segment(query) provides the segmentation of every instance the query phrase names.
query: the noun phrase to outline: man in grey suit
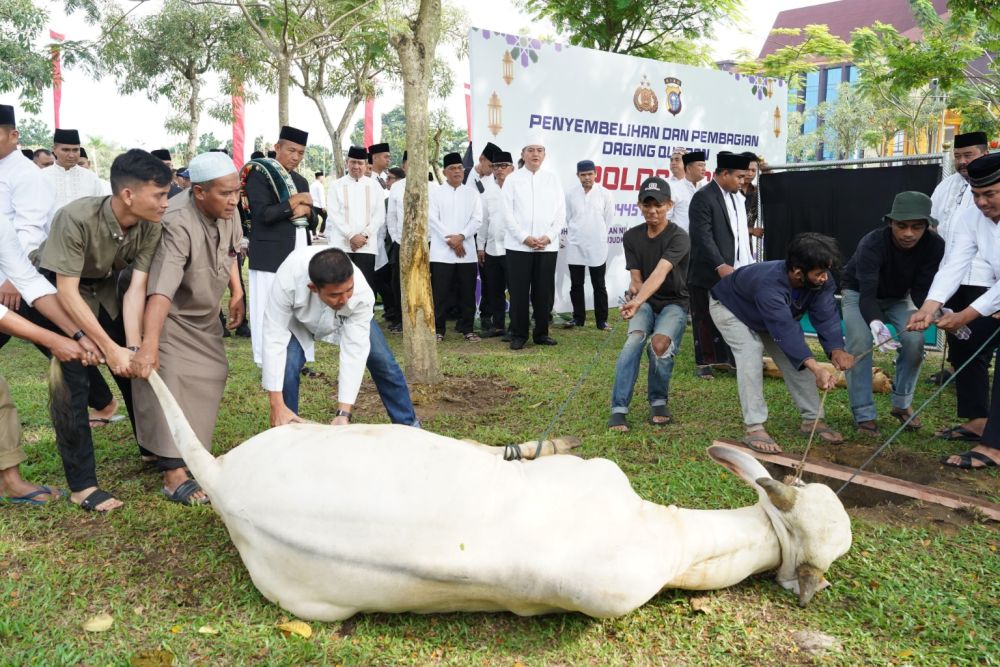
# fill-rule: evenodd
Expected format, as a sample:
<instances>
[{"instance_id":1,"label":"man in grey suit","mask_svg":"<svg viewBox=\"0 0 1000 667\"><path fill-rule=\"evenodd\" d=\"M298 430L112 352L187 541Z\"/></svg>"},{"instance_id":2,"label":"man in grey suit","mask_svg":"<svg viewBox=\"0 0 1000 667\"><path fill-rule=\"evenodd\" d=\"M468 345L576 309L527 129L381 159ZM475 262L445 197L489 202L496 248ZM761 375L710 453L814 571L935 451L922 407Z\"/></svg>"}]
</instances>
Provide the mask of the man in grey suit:
<instances>
[{"instance_id":1,"label":"man in grey suit","mask_svg":"<svg viewBox=\"0 0 1000 667\"><path fill-rule=\"evenodd\" d=\"M713 380L712 364L734 365L731 351L709 315L709 291L718 281L738 268L753 263L751 253L745 206L738 195L747 174L749 159L745 156L725 151L718 153L712 182L698 190L692 197L689 209L689 232L691 240L691 254L688 280L697 376Z\"/></svg>"}]
</instances>

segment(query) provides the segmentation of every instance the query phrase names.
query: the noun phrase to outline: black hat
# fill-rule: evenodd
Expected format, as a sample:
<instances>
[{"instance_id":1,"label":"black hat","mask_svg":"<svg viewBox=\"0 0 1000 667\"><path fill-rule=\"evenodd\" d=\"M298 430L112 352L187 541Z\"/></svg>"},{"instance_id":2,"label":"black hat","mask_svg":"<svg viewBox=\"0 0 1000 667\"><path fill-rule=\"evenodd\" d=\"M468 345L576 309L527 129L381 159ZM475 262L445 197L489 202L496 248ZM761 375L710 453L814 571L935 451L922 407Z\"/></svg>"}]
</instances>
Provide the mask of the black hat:
<instances>
[{"instance_id":1,"label":"black hat","mask_svg":"<svg viewBox=\"0 0 1000 667\"><path fill-rule=\"evenodd\" d=\"M253 153L252 151L250 158L251 160L264 158L265 156L264 152L260 151L254 151Z\"/></svg>"},{"instance_id":2,"label":"black hat","mask_svg":"<svg viewBox=\"0 0 1000 667\"><path fill-rule=\"evenodd\" d=\"M290 126L283 126L279 134L279 140L286 140L303 146L307 146L308 137L308 133Z\"/></svg>"},{"instance_id":3,"label":"black hat","mask_svg":"<svg viewBox=\"0 0 1000 667\"><path fill-rule=\"evenodd\" d=\"M488 142L482 151L481 155L491 162L495 162L498 154L502 152L500 148L494 144L490 142Z\"/></svg>"},{"instance_id":4,"label":"black hat","mask_svg":"<svg viewBox=\"0 0 1000 667\"><path fill-rule=\"evenodd\" d=\"M26 157L33 160L34 158L34 151L31 149L23 148L25 149L21 149L21 153Z\"/></svg>"},{"instance_id":5,"label":"black hat","mask_svg":"<svg viewBox=\"0 0 1000 667\"><path fill-rule=\"evenodd\" d=\"M267 158L276 158L276 151L274 150L271 150L267 151Z\"/></svg>"},{"instance_id":6,"label":"black hat","mask_svg":"<svg viewBox=\"0 0 1000 667\"><path fill-rule=\"evenodd\" d=\"M702 151L694 151L686 153L682 156L682 161L685 167L686 166L694 162L702 162L706 161L706 154Z\"/></svg>"},{"instance_id":7,"label":"black hat","mask_svg":"<svg viewBox=\"0 0 1000 667\"><path fill-rule=\"evenodd\" d=\"M56 129L54 133L53 140L54 144L76 145L80 145L81 143L78 131L74 129Z\"/></svg>"},{"instance_id":8,"label":"black hat","mask_svg":"<svg viewBox=\"0 0 1000 667\"><path fill-rule=\"evenodd\" d=\"M577 163L576 167L576 171L578 174L584 172L595 171L596 167L594 162L591 160L582 160Z\"/></svg>"},{"instance_id":9,"label":"black hat","mask_svg":"<svg viewBox=\"0 0 1000 667\"><path fill-rule=\"evenodd\" d=\"M640 187L639 197L639 201L642 202L648 198L652 198L661 203L669 200L671 196L669 184L664 179L657 177L649 177L643 181Z\"/></svg>"},{"instance_id":10,"label":"black hat","mask_svg":"<svg viewBox=\"0 0 1000 667\"><path fill-rule=\"evenodd\" d=\"M494 165L500 164L504 164L513 165L513 159L511 153L503 151L496 152L492 161Z\"/></svg>"},{"instance_id":11,"label":"black hat","mask_svg":"<svg viewBox=\"0 0 1000 667\"><path fill-rule=\"evenodd\" d=\"M320 171L316 171L318 172L314 172L314 178L318 178L323 176L325 175L324 172Z\"/></svg>"},{"instance_id":12,"label":"black hat","mask_svg":"<svg viewBox=\"0 0 1000 667\"><path fill-rule=\"evenodd\" d=\"M368 147L368 151L369 155L372 155L382 153L387 153L391 152L390 145L387 143L378 143Z\"/></svg>"},{"instance_id":13,"label":"black hat","mask_svg":"<svg viewBox=\"0 0 1000 667\"><path fill-rule=\"evenodd\" d=\"M408 158L408 154L406 150L404 150L402 157L401 162L406 162Z\"/></svg>"},{"instance_id":14,"label":"black hat","mask_svg":"<svg viewBox=\"0 0 1000 667\"><path fill-rule=\"evenodd\" d=\"M85 149L81 146L79 153L80 158L89 159L89 158Z\"/></svg>"},{"instance_id":15,"label":"black hat","mask_svg":"<svg viewBox=\"0 0 1000 667\"><path fill-rule=\"evenodd\" d=\"M751 162L758 162L760 159L758 155L750 151L746 151L739 154L745 157Z\"/></svg>"},{"instance_id":16,"label":"black hat","mask_svg":"<svg viewBox=\"0 0 1000 667\"><path fill-rule=\"evenodd\" d=\"M368 155L366 150L362 147L352 145L349 149L347 156L348 159L367 160Z\"/></svg>"},{"instance_id":17,"label":"black hat","mask_svg":"<svg viewBox=\"0 0 1000 667\"><path fill-rule=\"evenodd\" d=\"M739 154L734 154L728 151L722 151L717 154L716 166L717 170L722 169L728 169L743 170L748 169L749 165L750 159L743 155Z\"/></svg>"},{"instance_id":18,"label":"black hat","mask_svg":"<svg viewBox=\"0 0 1000 667\"><path fill-rule=\"evenodd\" d=\"M448 167L456 164L461 165L462 163L462 158L460 154L456 152L452 152L445 155L443 159L443 167L448 169Z\"/></svg>"},{"instance_id":19,"label":"black hat","mask_svg":"<svg viewBox=\"0 0 1000 667\"><path fill-rule=\"evenodd\" d=\"M13 106L9 105L0 105L0 125L7 125L16 126L15 110Z\"/></svg>"},{"instance_id":20,"label":"black hat","mask_svg":"<svg viewBox=\"0 0 1000 667\"><path fill-rule=\"evenodd\" d=\"M151 155L163 161L173 161L170 152L166 149L157 149L152 151L151 150Z\"/></svg>"},{"instance_id":21,"label":"black hat","mask_svg":"<svg viewBox=\"0 0 1000 667\"><path fill-rule=\"evenodd\" d=\"M957 149L976 146L985 146L989 143L985 132L969 132L971 133L958 134L954 136L954 141L953 148Z\"/></svg>"},{"instance_id":22,"label":"black hat","mask_svg":"<svg viewBox=\"0 0 1000 667\"><path fill-rule=\"evenodd\" d=\"M1000 153L995 153L982 156L969 163L967 167L969 182L972 187L985 187L1000 182Z\"/></svg>"},{"instance_id":23,"label":"black hat","mask_svg":"<svg viewBox=\"0 0 1000 667\"><path fill-rule=\"evenodd\" d=\"M373 163L373 159L371 153L368 153L367 156L367 163L370 165L374 164Z\"/></svg>"}]
</instances>

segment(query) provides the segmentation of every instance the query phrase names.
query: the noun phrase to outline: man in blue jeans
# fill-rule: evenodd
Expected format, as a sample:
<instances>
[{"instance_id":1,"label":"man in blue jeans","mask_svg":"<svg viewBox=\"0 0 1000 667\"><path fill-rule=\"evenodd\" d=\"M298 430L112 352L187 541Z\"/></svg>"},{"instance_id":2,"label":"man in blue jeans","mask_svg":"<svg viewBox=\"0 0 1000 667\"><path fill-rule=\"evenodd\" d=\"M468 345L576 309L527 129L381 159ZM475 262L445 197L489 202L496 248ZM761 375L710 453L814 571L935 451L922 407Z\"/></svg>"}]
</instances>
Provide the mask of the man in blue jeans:
<instances>
[{"instance_id":1,"label":"man in blue jeans","mask_svg":"<svg viewBox=\"0 0 1000 667\"><path fill-rule=\"evenodd\" d=\"M297 415L300 372L316 340L339 344L338 409L332 424L341 426L350 422L365 367L369 370L392 422L419 427L405 379L380 329L373 321L374 294L361 272L344 252L336 248L308 247L293 251L278 268L263 320L263 386L270 394L270 420L272 426L303 421Z\"/></svg>"},{"instance_id":2,"label":"man in blue jeans","mask_svg":"<svg viewBox=\"0 0 1000 667\"><path fill-rule=\"evenodd\" d=\"M938 235L927 231L930 225L937 224L931 216L931 198L920 192L911 191L897 194L892 209L884 218L887 225L864 236L843 272L842 311L846 334L846 350L858 360L846 374L852 412L860 434L877 437L879 433L872 390L872 354L860 357L876 344L884 351L898 350L890 415L904 423L910 416L913 396L923 358L924 341L922 332L905 330L909 319L924 302L945 251L945 241ZM906 427L912 431L921 427L919 418L914 418ZM887 328L886 322L892 324L898 333L898 343Z\"/></svg>"},{"instance_id":3,"label":"man in blue jeans","mask_svg":"<svg viewBox=\"0 0 1000 667\"><path fill-rule=\"evenodd\" d=\"M643 350L648 348L649 365L647 394L650 405L650 423L659 426L669 423L672 417L668 404L668 392L674 361L687 320L688 302L686 279L691 243L686 231L666 220L672 205L669 185L662 178L650 177L641 184L638 200L645 222L626 231L623 241L627 269L630 273L630 299L619 311L627 322L629 332L617 362L608 429L626 433L628 426L626 418L637 378Z\"/></svg>"}]
</instances>

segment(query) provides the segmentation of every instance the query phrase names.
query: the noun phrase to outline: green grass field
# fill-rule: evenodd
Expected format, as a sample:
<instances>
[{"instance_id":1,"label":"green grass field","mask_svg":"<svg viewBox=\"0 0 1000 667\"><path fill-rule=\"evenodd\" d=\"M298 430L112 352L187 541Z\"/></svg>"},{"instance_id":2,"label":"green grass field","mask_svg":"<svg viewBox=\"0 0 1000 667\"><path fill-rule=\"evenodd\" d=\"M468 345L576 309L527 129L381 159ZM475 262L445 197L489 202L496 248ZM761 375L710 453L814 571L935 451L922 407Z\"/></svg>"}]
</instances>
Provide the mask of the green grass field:
<instances>
[{"instance_id":1,"label":"green grass field","mask_svg":"<svg viewBox=\"0 0 1000 667\"><path fill-rule=\"evenodd\" d=\"M1000 537L995 526L975 521L878 520L894 514L892 507L877 514L854 512L854 547L827 574L833 585L804 610L768 576L759 576L725 591L701 593L667 590L627 617L602 621L575 614L522 618L511 614L361 615L342 623L312 623L313 637L286 636L275 627L289 616L256 592L221 522L210 508L181 508L159 496L160 476L142 466L127 421L95 431L101 484L126 502L126 507L105 517L85 513L65 502L44 509L0 505L0 665L389 665L393 664L502 665L991 665L1000 663ZM439 348L444 372L464 387L505 385L514 388L482 405L474 394L440 402L451 409L427 409L424 427L448 435L498 444L536 439L545 428L606 336L613 336L587 380L558 422L553 433L583 437L582 456L611 458L626 472L638 494L652 501L701 508L728 508L755 502L755 494L703 454L713 437L739 438L741 424L735 379L724 375L712 382L694 379L690 332L685 336L671 389L671 404L677 423L662 429L646 424L644 360L627 435L605 430L614 365L623 335L620 324L610 335L591 328L554 332L560 346L511 352L497 338L470 345L452 333ZM26 479L65 486L46 411L45 360L29 345L12 341L0 354L0 370L10 383L20 413L29 460L21 469ZM268 411L247 339L227 339L231 374L216 431L214 452L222 453L267 427ZM933 428L953 422L954 394L948 390L927 410L922 432L904 435L891 447L933 460L956 449L929 436ZM767 381L771 433L789 452L802 452L806 440L794 434L799 422L780 380ZM336 406L324 380L304 380L303 417L329 421ZM836 637L840 646L817 658L800 650L791 635L805 629ZM835 390L827 400L828 422L852 435L846 390ZM112 615L115 624L105 633L85 633L81 624L101 612ZM321 345L316 368L336 378L336 348ZM987 499L1000 502L1000 475L978 471ZM383 412L366 408L359 421L387 421ZM923 375L935 371L940 359L932 354ZM882 415L889 411L886 395L877 396ZM931 393L920 384L916 405ZM879 355L876 363L891 369L890 360Z\"/></svg>"}]
</instances>

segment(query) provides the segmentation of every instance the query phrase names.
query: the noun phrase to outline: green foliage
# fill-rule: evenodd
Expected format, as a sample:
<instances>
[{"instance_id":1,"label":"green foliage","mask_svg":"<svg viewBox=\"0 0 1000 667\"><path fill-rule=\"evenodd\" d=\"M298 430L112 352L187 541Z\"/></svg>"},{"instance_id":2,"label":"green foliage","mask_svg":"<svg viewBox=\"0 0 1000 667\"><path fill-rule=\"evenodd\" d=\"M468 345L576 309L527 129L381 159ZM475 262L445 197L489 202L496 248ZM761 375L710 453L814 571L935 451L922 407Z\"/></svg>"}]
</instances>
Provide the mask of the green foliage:
<instances>
[{"instance_id":1,"label":"green foliage","mask_svg":"<svg viewBox=\"0 0 1000 667\"><path fill-rule=\"evenodd\" d=\"M444 154L451 152L463 153L468 143L468 131L456 125L447 110L440 108L430 113L430 135L428 139L429 159L433 162L440 162ZM376 142L386 142L390 144L392 165L400 165L402 161L402 153L406 149L405 136L406 125L403 105L399 105L382 116L381 136L376 138ZM364 120L360 119L355 125L350 139L353 145L362 145L364 134ZM437 135L438 141L434 141Z\"/></svg>"},{"instance_id":2,"label":"green foliage","mask_svg":"<svg viewBox=\"0 0 1000 667\"><path fill-rule=\"evenodd\" d=\"M25 118L22 117L17 119L17 126L20 137L19 142L22 147L37 148L51 148L53 133L47 124L43 120L31 117Z\"/></svg>"},{"instance_id":3,"label":"green foliage","mask_svg":"<svg viewBox=\"0 0 1000 667\"><path fill-rule=\"evenodd\" d=\"M41 104L42 92L52 83L51 56L47 51L36 50L34 43L38 33L43 29L49 14L29 0L0 0L0 61L3 65L0 69L0 93L19 92L22 107L37 114Z\"/></svg>"},{"instance_id":4,"label":"green foliage","mask_svg":"<svg viewBox=\"0 0 1000 667\"><path fill-rule=\"evenodd\" d=\"M737 63L737 70L742 73L783 79L789 82L790 88L807 73L816 71L822 63L840 63L850 60L851 48L845 41L830 33L828 26L821 24L810 24L801 29L774 29L771 34L802 38L798 43L780 48L761 59L744 59Z\"/></svg>"},{"instance_id":5,"label":"green foliage","mask_svg":"<svg viewBox=\"0 0 1000 667\"><path fill-rule=\"evenodd\" d=\"M741 0L679 0L675 2L615 0L519 0L518 4L538 18L551 20L558 32L569 35L570 44L630 55L679 62L690 62L699 52L696 42L712 37L712 29L721 21L732 21L740 19Z\"/></svg>"}]
</instances>

